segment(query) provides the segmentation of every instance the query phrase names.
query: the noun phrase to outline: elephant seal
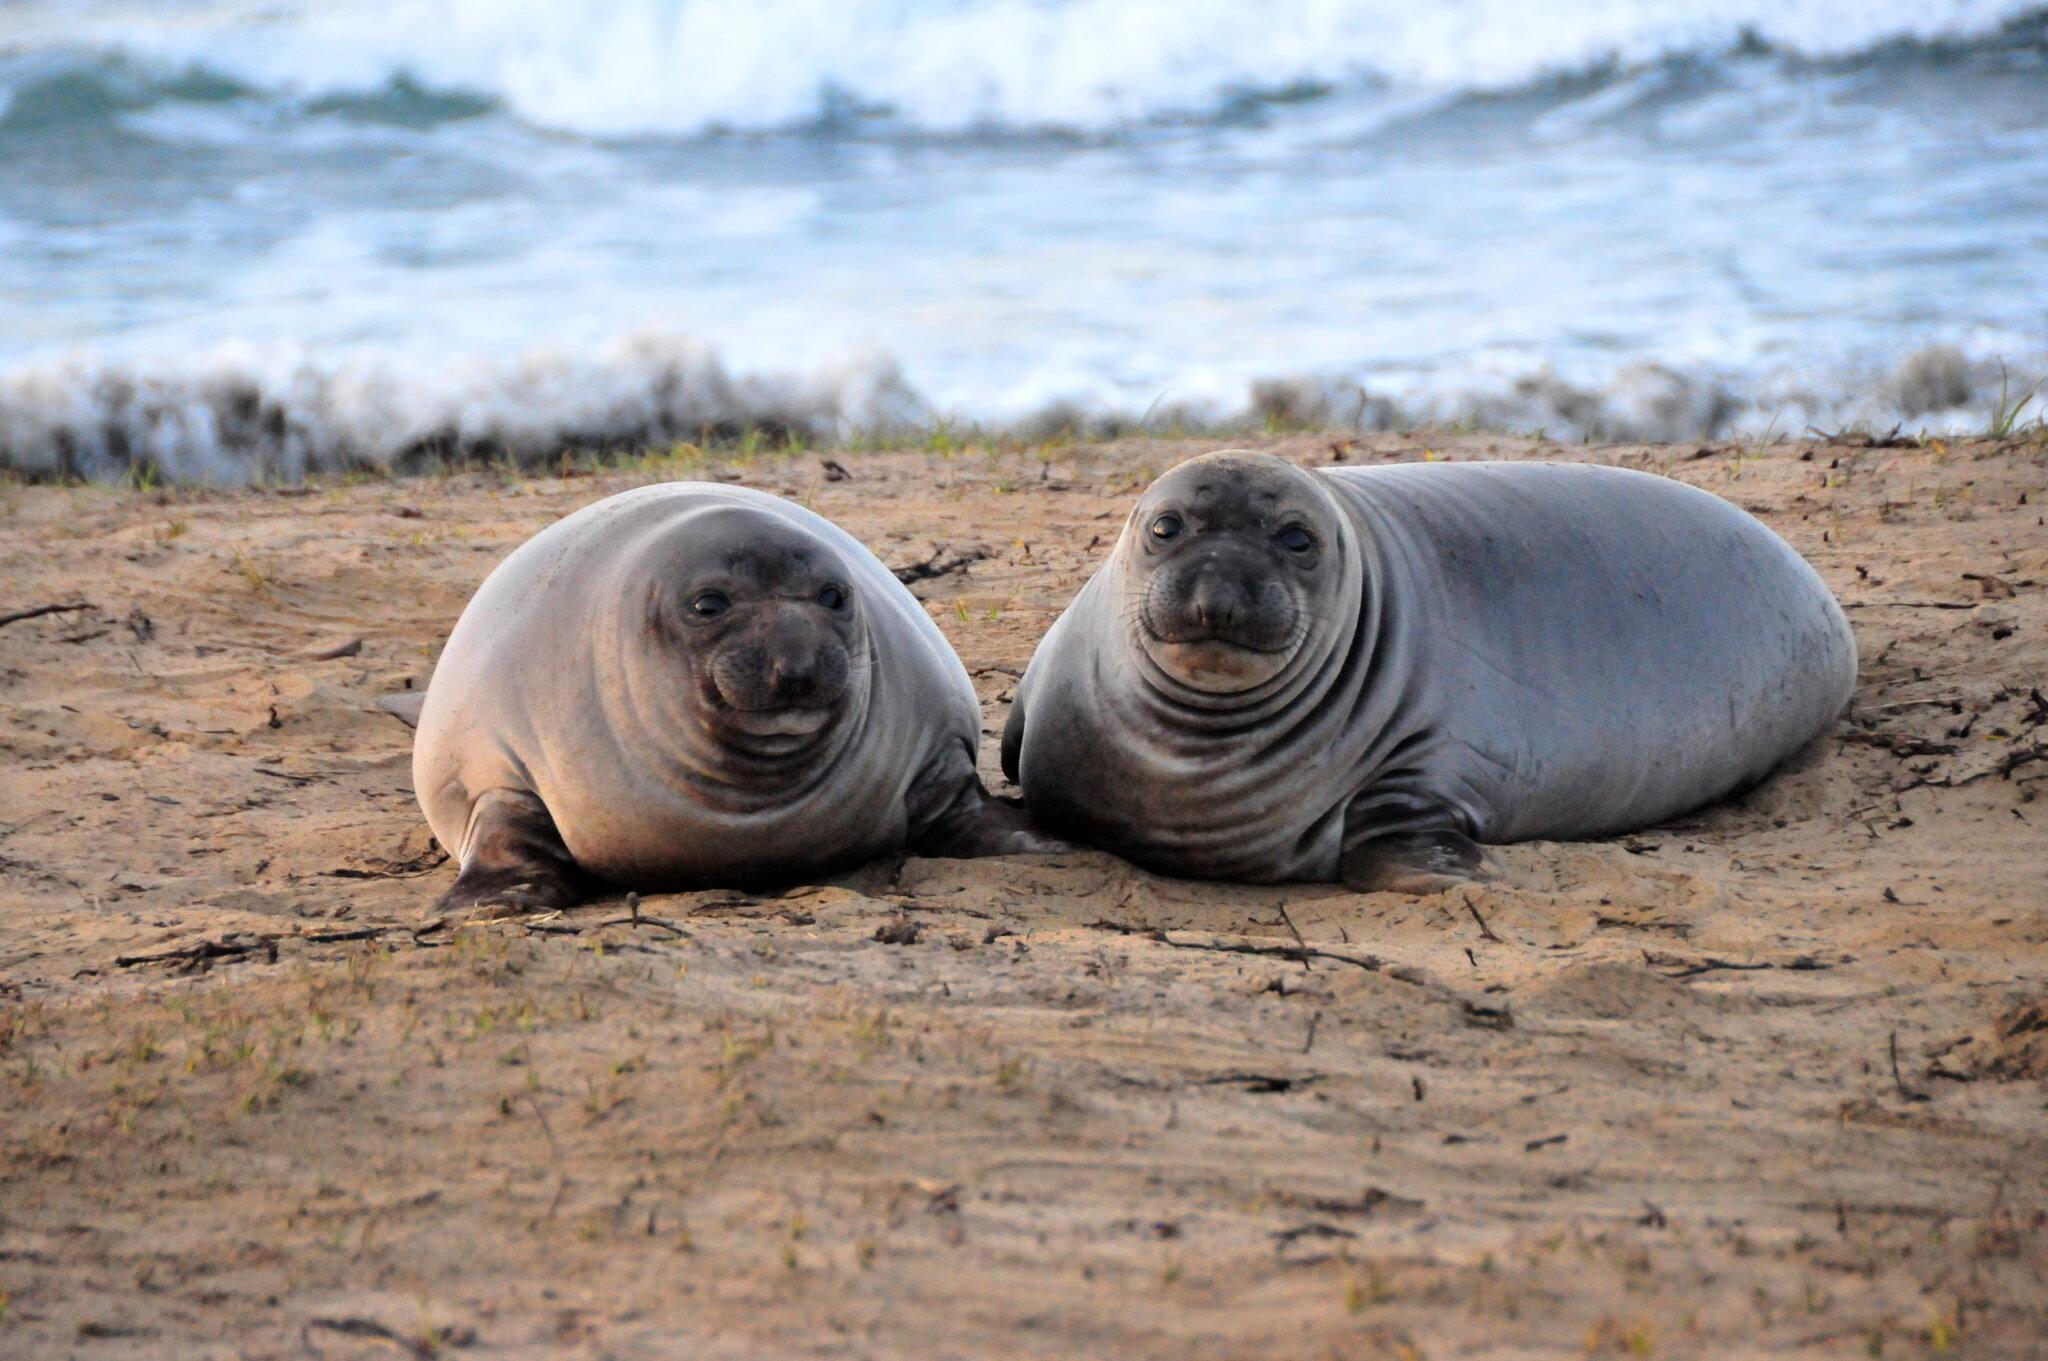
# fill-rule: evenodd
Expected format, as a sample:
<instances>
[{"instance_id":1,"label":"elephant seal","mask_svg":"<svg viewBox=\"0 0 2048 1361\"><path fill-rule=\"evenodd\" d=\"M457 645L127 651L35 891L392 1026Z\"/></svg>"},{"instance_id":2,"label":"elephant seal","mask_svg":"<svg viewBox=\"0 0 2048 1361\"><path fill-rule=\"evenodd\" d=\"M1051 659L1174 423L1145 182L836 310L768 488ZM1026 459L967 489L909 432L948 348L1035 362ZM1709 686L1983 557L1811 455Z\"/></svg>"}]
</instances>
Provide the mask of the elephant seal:
<instances>
[{"instance_id":1,"label":"elephant seal","mask_svg":"<svg viewBox=\"0 0 2048 1361\"><path fill-rule=\"evenodd\" d=\"M964 668L919 603L863 545L819 515L770 495L734 486L680 482L627 491L573 513L520 546L488 576L459 619L427 688L412 756L415 790L433 832L461 866L440 907L537 909L571 904L601 886L652 888L788 880L906 849L958 857L1063 848L1034 832L1024 811L990 798L976 774L980 705Z\"/></svg>"},{"instance_id":2,"label":"elephant seal","mask_svg":"<svg viewBox=\"0 0 2048 1361\"><path fill-rule=\"evenodd\" d=\"M1651 474L1592 465L1483 463L1304 470L1274 457L1225 450L1175 467L1141 497L1110 556L1045 636L1018 687L1002 742L1003 766L1043 825L1171 875L1257 881L1340 880L1360 889L1432 892L1483 872L1482 843L1597 836L1657 823L1757 781L1842 713L1856 679L1856 647L1843 613L1810 565L1762 523L1712 494Z\"/></svg>"}]
</instances>

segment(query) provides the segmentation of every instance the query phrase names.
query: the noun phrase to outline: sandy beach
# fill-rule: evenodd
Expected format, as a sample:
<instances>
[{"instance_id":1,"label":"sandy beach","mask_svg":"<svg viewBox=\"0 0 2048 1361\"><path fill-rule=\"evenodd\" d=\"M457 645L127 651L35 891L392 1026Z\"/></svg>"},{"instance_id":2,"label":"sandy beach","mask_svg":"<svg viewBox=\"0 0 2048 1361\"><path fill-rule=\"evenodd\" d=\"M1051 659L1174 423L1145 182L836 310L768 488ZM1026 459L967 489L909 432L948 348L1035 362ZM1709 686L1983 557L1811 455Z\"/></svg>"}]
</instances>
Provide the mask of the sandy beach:
<instances>
[{"instance_id":1,"label":"sandy beach","mask_svg":"<svg viewBox=\"0 0 2048 1361\"><path fill-rule=\"evenodd\" d=\"M463 924L428 912L453 875L411 798L408 730L375 708L378 696L423 684L467 596L511 547L572 509L643 481L716 476L806 501L903 569L975 678L985 709L984 778L1002 793L993 736L1034 643L1107 551L1134 496L1197 441L674 458L562 476L483 471L235 491L0 485L0 619L0 653L0 1355L24 1357L1457 1357L2048 1357L2048 799L2048 450L2040 440L1590 446L1450 434L1267 437L1252 443L1303 462L1569 457L1646 469L1708 489L1756 513L1812 560L1849 611L1863 659L1850 719L1741 801L1616 841L1505 847L1501 882L1424 898L1169 881L1102 855L881 864L771 897L719 891L604 902L548 919Z\"/></svg>"}]
</instances>

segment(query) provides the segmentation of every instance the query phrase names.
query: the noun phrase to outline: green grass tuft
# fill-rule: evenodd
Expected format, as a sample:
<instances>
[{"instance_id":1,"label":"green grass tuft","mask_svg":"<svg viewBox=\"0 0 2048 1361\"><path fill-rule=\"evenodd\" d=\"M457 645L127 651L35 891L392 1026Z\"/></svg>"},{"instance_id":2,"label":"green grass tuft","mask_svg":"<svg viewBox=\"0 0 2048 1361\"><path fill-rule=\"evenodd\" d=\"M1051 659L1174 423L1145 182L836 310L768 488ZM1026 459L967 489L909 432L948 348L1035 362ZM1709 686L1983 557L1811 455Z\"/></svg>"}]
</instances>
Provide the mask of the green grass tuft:
<instances>
[{"instance_id":1,"label":"green grass tuft","mask_svg":"<svg viewBox=\"0 0 2048 1361\"><path fill-rule=\"evenodd\" d=\"M2003 441L2019 434L2048 430L2048 417L2037 416L2030 426L2020 426L2019 416L2039 395L2046 380L2038 380L2015 399L2010 390L2010 376L2002 359L1999 364L2001 375L2001 387L1999 399L1993 409L1986 433L1987 438Z\"/></svg>"}]
</instances>

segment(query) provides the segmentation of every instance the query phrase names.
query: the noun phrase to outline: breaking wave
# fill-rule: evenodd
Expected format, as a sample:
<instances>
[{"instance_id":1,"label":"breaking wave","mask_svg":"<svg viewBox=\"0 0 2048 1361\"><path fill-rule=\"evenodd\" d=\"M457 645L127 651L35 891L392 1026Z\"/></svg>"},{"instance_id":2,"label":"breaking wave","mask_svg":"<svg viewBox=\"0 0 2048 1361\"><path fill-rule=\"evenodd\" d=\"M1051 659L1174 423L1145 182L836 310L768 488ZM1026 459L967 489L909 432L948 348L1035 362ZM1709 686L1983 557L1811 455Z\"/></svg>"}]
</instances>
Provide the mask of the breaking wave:
<instances>
[{"instance_id":1,"label":"breaking wave","mask_svg":"<svg viewBox=\"0 0 2048 1361\"><path fill-rule=\"evenodd\" d=\"M0 467L18 476L112 481L145 469L169 482L233 485L357 469L416 470L440 460L505 460L529 466L571 451L625 449L738 439L751 430L815 445L851 438L907 438L961 416L933 408L888 356L868 355L808 376L732 375L713 350L682 337L642 333L589 357L537 351L506 361L472 359L433 369L368 356L333 365L231 345L193 362L119 365L81 355L25 365L0 375ZM1798 434L1808 423L1859 423L1933 431L1982 429L2001 395L2028 390L1993 364L1933 345L1867 382L1864 396L1849 403L1784 384L1740 392L1721 379L1652 363L1630 363L1599 384L1570 383L1550 372L1405 391L1329 376L1274 377L1250 383L1241 399L1155 404L1141 411L1096 401L1051 402L1000 421L970 422L989 435L1028 439L1137 433L1228 433L1260 428L1397 429L1452 422L1568 440L1672 442L1746 433Z\"/></svg>"},{"instance_id":2,"label":"breaking wave","mask_svg":"<svg viewBox=\"0 0 2048 1361\"><path fill-rule=\"evenodd\" d=\"M535 126L587 135L687 135L878 121L928 132L1065 129L1096 133L1159 121L1232 118L1263 101L1292 102L1377 84L1454 94L1503 90L1551 78L1770 49L1799 59L1839 60L1901 47L2044 41L2044 6L2019 0L1560 0L1446 0L1430 5L1378 0L643 0L377 0L351 5L230 3L226 0L85 5L34 0L10 7L9 37L0 37L0 124L104 119L162 103L266 100L411 124L502 110Z\"/></svg>"}]
</instances>

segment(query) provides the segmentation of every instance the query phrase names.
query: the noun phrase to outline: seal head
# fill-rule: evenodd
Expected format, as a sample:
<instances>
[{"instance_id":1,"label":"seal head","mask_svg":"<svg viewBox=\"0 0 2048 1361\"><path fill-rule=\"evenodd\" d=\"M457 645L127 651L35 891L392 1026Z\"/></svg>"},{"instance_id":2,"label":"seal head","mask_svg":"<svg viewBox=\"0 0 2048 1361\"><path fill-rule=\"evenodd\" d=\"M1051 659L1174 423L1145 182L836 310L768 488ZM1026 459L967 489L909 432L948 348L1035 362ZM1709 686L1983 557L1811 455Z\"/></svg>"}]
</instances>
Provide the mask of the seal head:
<instances>
[{"instance_id":1,"label":"seal head","mask_svg":"<svg viewBox=\"0 0 2048 1361\"><path fill-rule=\"evenodd\" d=\"M852 574L827 545L749 507L721 507L694 518L688 552L651 584L649 596L649 633L654 646L667 654L702 732L739 759L773 763L794 759L824 741L849 710L857 657L865 653L866 628Z\"/></svg>"},{"instance_id":2,"label":"seal head","mask_svg":"<svg viewBox=\"0 0 2048 1361\"><path fill-rule=\"evenodd\" d=\"M1185 463L1157 481L1135 508L1119 552L1135 650L1166 679L1189 690L1219 696L1252 690L1274 681L1297 659L1319 618L1327 617L1341 596L1345 521L1318 483L1279 459L1226 452Z\"/></svg>"}]
</instances>

